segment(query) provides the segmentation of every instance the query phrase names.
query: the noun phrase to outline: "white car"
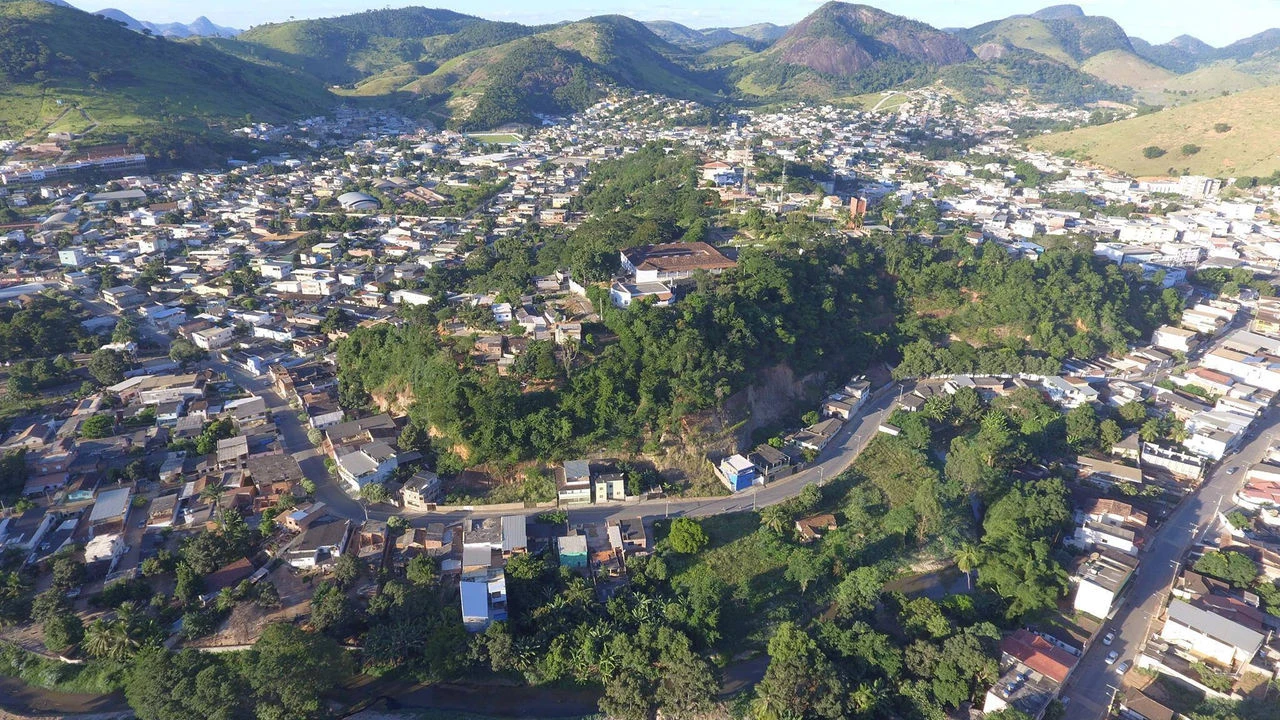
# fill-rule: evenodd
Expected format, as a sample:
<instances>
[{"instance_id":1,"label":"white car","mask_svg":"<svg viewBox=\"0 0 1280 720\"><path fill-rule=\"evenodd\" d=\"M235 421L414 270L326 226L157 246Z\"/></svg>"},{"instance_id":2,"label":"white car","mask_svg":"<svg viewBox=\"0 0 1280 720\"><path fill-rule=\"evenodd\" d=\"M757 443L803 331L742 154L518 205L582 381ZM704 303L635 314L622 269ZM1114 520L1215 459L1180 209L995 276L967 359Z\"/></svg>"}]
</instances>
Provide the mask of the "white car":
<instances>
[{"instance_id":1,"label":"white car","mask_svg":"<svg viewBox=\"0 0 1280 720\"><path fill-rule=\"evenodd\" d=\"M1108 665L1115 663L1119 656L1118 652L1112 649L1105 658L1105 663Z\"/></svg>"},{"instance_id":2,"label":"white car","mask_svg":"<svg viewBox=\"0 0 1280 720\"><path fill-rule=\"evenodd\" d=\"M1132 662L1127 660L1118 665L1116 669L1117 674L1124 675L1131 666Z\"/></svg>"},{"instance_id":3,"label":"white car","mask_svg":"<svg viewBox=\"0 0 1280 720\"><path fill-rule=\"evenodd\" d=\"M1105 646L1110 646L1113 642L1115 638L1115 632L1109 632L1103 637L1102 641Z\"/></svg>"}]
</instances>

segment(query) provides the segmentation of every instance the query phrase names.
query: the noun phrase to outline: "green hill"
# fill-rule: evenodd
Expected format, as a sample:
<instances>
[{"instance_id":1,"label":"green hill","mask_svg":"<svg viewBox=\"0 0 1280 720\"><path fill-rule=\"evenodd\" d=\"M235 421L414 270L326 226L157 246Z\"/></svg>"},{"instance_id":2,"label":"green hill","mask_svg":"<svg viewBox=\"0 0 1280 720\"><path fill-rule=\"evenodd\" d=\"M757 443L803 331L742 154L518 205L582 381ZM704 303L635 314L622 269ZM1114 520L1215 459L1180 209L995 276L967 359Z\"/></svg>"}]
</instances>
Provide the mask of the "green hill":
<instances>
[{"instance_id":1,"label":"green hill","mask_svg":"<svg viewBox=\"0 0 1280 720\"><path fill-rule=\"evenodd\" d=\"M1001 47L998 52L980 55L978 60L941 69L938 73L938 82L952 89L971 101L997 100L1023 90L1038 101L1077 105L1106 101L1128 102L1131 98L1131 92L1108 83L1092 75L1034 52L1014 47Z\"/></svg>"},{"instance_id":2,"label":"green hill","mask_svg":"<svg viewBox=\"0 0 1280 720\"><path fill-rule=\"evenodd\" d=\"M1224 97L1219 97L1118 122L1035 138L1031 144L1037 148L1070 155L1139 176L1167 174L1170 170L1215 176L1267 175L1280 169L1280 157L1274 150L1280 143L1280 87L1267 87ZM1144 148L1153 147L1165 151L1161 157L1144 157ZM1184 152L1184 145L1199 148L1193 152Z\"/></svg>"},{"instance_id":3,"label":"green hill","mask_svg":"<svg viewBox=\"0 0 1280 720\"><path fill-rule=\"evenodd\" d=\"M89 140L120 142L134 136L136 145L157 154L173 155L192 142L192 136L216 132L233 122L243 124L245 116L276 121L326 110L334 100L319 81L301 74L242 61L207 47L145 36L129 30L118 23L70 8L35 0L0 0L0 137L17 137L53 130L89 133Z\"/></svg>"},{"instance_id":4,"label":"green hill","mask_svg":"<svg viewBox=\"0 0 1280 720\"><path fill-rule=\"evenodd\" d=\"M413 64L401 65L357 84L356 95L414 97L434 105L438 115L449 118L454 126L469 129L495 127L504 123L532 121L535 113L562 114L584 109L601 96L607 83L680 97L712 100L716 89L710 77L691 69L684 63L694 60L686 52L661 39L641 23L621 16L601 16L558 26L510 42L467 52L444 62L424 74Z\"/></svg>"},{"instance_id":5,"label":"green hill","mask_svg":"<svg viewBox=\"0 0 1280 720\"><path fill-rule=\"evenodd\" d=\"M532 33L532 29L518 24L494 22L446 10L411 7L396 9L372 10L345 16L274 23L253 27L233 39L205 39L200 42L246 59L289 67L311 74L330 84L350 84L406 63L437 63L478 48L499 44Z\"/></svg>"},{"instance_id":6,"label":"green hill","mask_svg":"<svg viewBox=\"0 0 1280 720\"><path fill-rule=\"evenodd\" d=\"M1133 48L1122 28L1110 18L1099 16L1087 16L1076 6L1055 6L1031 15L1020 15L986 23L964 30L957 31L957 35L975 49L989 43L1028 50L1073 67L1097 55L1112 51L1133 52Z\"/></svg>"}]
</instances>

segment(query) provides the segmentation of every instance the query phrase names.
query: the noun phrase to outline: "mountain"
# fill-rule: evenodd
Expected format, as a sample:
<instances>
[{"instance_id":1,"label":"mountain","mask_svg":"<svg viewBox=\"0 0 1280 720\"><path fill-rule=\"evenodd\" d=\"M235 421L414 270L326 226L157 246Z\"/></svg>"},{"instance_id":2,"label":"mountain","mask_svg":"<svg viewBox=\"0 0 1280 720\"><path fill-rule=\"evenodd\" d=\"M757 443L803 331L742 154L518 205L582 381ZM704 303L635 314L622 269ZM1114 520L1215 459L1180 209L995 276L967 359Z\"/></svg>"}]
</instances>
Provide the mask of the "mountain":
<instances>
[{"instance_id":1,"label":"mountain","mask_svg":"<svg viewBox=\"0 0 1280 720\"><path fill-rule=\"evenodd\" d=\"M796 94L807 95L836 92L865 92L886 88L924 74L933 68L964 62L974 57L970 48L957 38L921 22L894 15L870 6L828 2L794 25L770 47L757 55L741 59L734 64L736 85L745 94L759 96Z\"/></svg>"},{"instance_id":2,"label":"mountain","mask_svg":"<svg viewBox=\"0 0 1280 720\"><path fill-rule=\"evenodd\" d=\"M989 44L1007 47L1017 47L1037 53L1074 67L1088 59L1108 51L1134 52L1126 32L1113 20L1100 16L1088 16L1076 5L1063 5L1050 7L1028 15L1018 15L990 22L961 31L957 34L982 55L982 46Z\"/></svg>"},{"instance_id":3,"label":"mountain","mask_svg":"<svg viewBox=\"0 0 1280 720\"><path fill-rule=\"evenodd\" d=\"M411 7L395 9L373 10L345 16L267 24L253 27L231 40L207 41L219 50L250 60L300 70L333 85L350 84L405 63L428 62L434 70L435 62L452 58L474 49L498 44L532 33L532 29L513 23L495 22L447 10Z\"/></svg>"},{"instance_id":4,"label":"mountain","mask_svg":"<svg viewBox=\"0 0 1280 720\"><path fill-rule=\"evenodd\" d=\"M790 27L780 26L770 23L759 23L735 28L705 28L701 30L706 36L711 36L726 32L738 37L745 38L761 45L771 44L783 36Z\"/></svg>"},{"instance_id":5,"label":"mountain","mask_svg":"<svg viewBox=\"0 0 1280 720\"><path fill-rule=\"evenodd\" d=\"M1139 176L1168 174L1172 171L1222 177L1238 177L1248 175L1267 175L1280 169L1280 156L1273 151L1280 142L1280 86L1272 86L1189 104L1113 123L1034 138L1031 142L1037 148L1064 153ZM1152 158L1145 157L1144 148L1157 147L1165 154Z\"/></svg>"},{"instance_id":6,"label":"mountain","mask_svg":"<svg viewBox=\"0 0 1280 720\"><path fill-rule=\"evenodd\" d=\"M1214 59L1223 59L1246 60L1261 55L1273 53L1280 48L1280 29L1272 28L1233 43L1220 49L1214 53Z\"/></svg>"},{"instance_id":7,"label":"mountain","mask_svg":"<svg viewBox=\"0 0 1280 720\"><path fill-rule=\"evenodd\" d=\"M133 137L137 147L146 147L159 154L182 152L172 147L188 145L195 136L221 135L233 123L243 124L246 114L266 120L283 120L329 108L334 100L317 80L299 74L248 63L204 47L144 36L111 20L38 0L0 0L0 94L6 99L0 111L0 137L21 137L26 133L51 127L70 132L91 132L91 137L117 142Z\"/></svg>"},{"instance_id":8,"label":"mountain","mask_svg":"<svg viewBox=\"0 0 1280 720\"><path fill-rule=\"evenodd\" d=\"M127 28L136 32L146 32L165 37L177 38L198 37L233 37L241 33L238 29L216 25L203 16L188 24L174 22L158 24L146 21L140 21L117 9L107 8L93 14L124 24Z\"/></svg>"},{"instance_id":9,"label":"mountain","mask_svg":"<svg viewBox=\"0 0 1280 720\"><path fill-rule=\"evenodd\" d=\"M505 123L533 121L535 113L563 114L583 109L599 98L608 84L711 102L718 88L709 77L676 60L687 58L687 52L662 39L642 23L622 16L601 16L556 26L501 44L475 49L445 61L426 74L413 64L403 64L361 81L353 87L356 95L413 98L432 104L436 113L449 118L454 126L467 129L496 127Z\"/></svg>"},{"instance_id":10,"label":"mountain","mask_svg":"<svg viewBox=\"0 0 1280 720\"><path fill-rule=\"evenodd\" d=\"M1212 60L1216 56L1217 50L1203 41L1188 35L1182 35L1164 44L1154 45L1138 38L1130 38L1135 51L1138 55L1159 66L1180 74L1193 71L1203 63Z\"/></svg>"}]
</instances>

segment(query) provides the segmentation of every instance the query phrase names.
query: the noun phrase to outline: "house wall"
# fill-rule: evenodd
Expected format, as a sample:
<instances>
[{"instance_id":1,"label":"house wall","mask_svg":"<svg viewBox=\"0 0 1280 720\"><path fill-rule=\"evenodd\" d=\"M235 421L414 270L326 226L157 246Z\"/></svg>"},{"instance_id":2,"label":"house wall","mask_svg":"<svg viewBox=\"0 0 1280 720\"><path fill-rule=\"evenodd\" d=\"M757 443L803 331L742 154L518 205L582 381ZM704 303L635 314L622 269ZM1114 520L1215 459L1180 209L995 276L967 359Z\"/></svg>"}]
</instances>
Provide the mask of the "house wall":
<instances>
[{"instance_id":1,"label":"house wall","mask_svg":"<svg viewBox=\"0 0 1280 720\"><path fill-rule=\"evenodd\" d=\"M1213 660L1224 666L1231 666L1237 651L1234 647L1175 622L1170 621L1166 623L1160 634L1162 638L1171 643L1179 645L1189 650L1192 654Z\"/></svg>"},{"instance_id":2,"label":"house wall","mask_svg":"<svg viewBox=\"0 0 1280 720\"><path fill-rule=\"evenodd\" d=\"M1074 602L1074 609L1084 612L1096 618L1105 620L1111 612L1111 606L1114 600L1114 593L1092 582L1083 579L1078 585L1077 591Z\"/></svg>"}]
</instances>

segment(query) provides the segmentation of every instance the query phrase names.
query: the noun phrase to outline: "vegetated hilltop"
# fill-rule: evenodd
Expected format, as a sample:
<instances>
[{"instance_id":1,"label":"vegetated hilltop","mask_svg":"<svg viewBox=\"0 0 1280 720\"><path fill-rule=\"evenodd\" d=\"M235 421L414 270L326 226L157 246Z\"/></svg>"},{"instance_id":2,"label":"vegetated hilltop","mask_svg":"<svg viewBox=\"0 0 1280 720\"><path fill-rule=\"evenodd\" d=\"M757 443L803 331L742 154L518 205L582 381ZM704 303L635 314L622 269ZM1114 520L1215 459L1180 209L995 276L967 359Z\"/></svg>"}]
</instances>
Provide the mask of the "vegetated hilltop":
<instances>
[{"instance_id":1,"label":"vegetated hilltop","mask_svg":"<svg viewBox=\"0 0 1280 720\"><path fill-rule=\"evenodd\" d=\"M934 68L964 62L974 57L972 51L958 38L923 23L891 14L869 6L829 1L792 27L768 49L735 62L733 75L737 89L747 96L767 96L782 95L815 96L883 89L925 75Z\"/></svg>"},{"instance_id":2,"label":"vegetated hilltop","mask_svg":"<svg viewBox=\"0 0 1280 720\"><path fill-rule=\"evenodd\" d=\"M1202 63L1213 59L1216 49L1199 39L1189 35L1181 35L1164 44L1154 45L1139 38L1129 38L1135 53L1157 65L1178 73L1185 73L1193 71Z\"/></svg>"},{"instance_id":3,"label":"vegetated hilltop","mask_svg":"<svg viewBox=\"0 0 1280 720\"><path fill-rule=\"evenodd\" d=\"M1035 138L1031 144L1037 148L1069 154L1136 175L1163 175L1173 171L1218 176L1266 175L1280 169L1280 157L1275 150L1280 144L1280 87L1268 87L1170 109L1113 123Z\"/></svg>"},{"instance_id":4,"label":"vegetated hilltop","mask_svg":"<svg viewBox=\"0 0 1280 720\"><path fill-rule=\"evenodd\" d=\"M498 44L532 32L530 28L513 23L499 23L447 10L411 7L368 11L344 16L266 24L249 29L232 40L214 39L201 41L224 51L250 60L291 67L311 74L330 84L353 83L405 63L428 63L418 72L430 72L434 64L476 48Z\"/></svg>"},{"instance_id":5,"label":"vegetated hilltop","mask_svg":"<svg viewBox=\"0 0 1280 720\"><path fill-rule=\"evenodd\" d=\"M113 21L74 9L35 0L0 0L0 136L15 137L46 130L85 131L92 128L96 138L122 140L127 134L166 135L200 133L250 114L257 118L280 120L324 110L333 100L318 80L301 74L246 62L208 48L141 35ZM168 139L151 149L163 152Z\"/></svg>"},{"instance_id":6,"label":"vegetated hilltop","mask_svg":"<svg viewBox=\"0 0 1280 720\"><path fill-rule=\"evenodd\" d=\"M495 127L504 123L533 121L535 113L564 114L584 109L602 96L605 85L612 84L684 98L713 100L717 91L713 79L677 60L687 59L686 52L663 40L638 21L612 14L558 26L496 46L476 49L453 58L423 76L410 67L400 66L357 84L354 93L366 96L396 95L421 98L434 105L441 116L450 118L452 125L465 129Z\"/></svg>"}]
</instances>

